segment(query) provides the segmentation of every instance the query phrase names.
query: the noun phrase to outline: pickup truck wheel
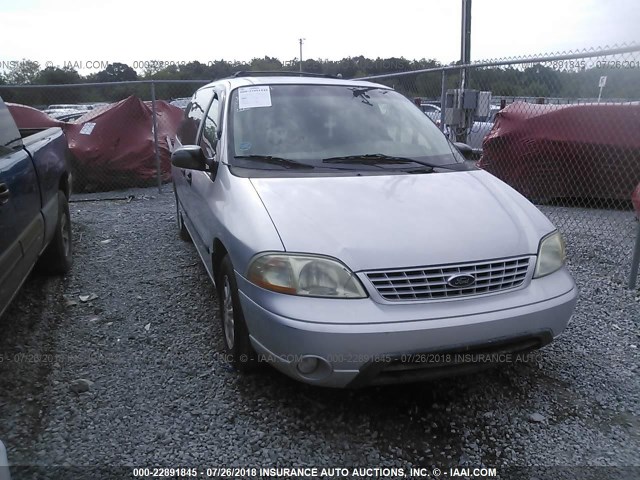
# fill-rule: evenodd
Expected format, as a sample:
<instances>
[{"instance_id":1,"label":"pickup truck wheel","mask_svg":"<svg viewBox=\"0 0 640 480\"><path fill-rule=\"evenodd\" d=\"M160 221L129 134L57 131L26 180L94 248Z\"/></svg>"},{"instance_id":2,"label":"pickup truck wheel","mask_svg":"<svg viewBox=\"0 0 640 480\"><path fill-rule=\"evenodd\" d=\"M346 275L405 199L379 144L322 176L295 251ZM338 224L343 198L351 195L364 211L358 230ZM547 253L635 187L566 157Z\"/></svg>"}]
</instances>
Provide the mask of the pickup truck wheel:
<instances>
[{"instance_id":1,"label":"pickup truck wheel","mask_svg":"<svg viewBox=\"0 0 640 480\"><path fill-rule=\"evenodd\" d=\"M60 191L58 193L58 219L54 235L50 243L45 250L39 262L39 267L46 272L54 274L62 274L66 273L71 269L72 263L72 240L71 225L68 201L66 195Z\"/></svg>"},{"instance_id":2,"label":"pickup truck wheel","mask_svg":"<svg viewBox=\"0 0 640 480\"><path fill-rule=\"evenodd\" d=\"M257 365L257 356L250 342L249 335L240 303L234 271L229 257L225 256L221 264L221 270L217 284L219 308L225 351L232 366L243 373L253 370Z\"/></svg>"},{"instance_id":3,"label":"pickup truck wheel","mask_svg":"<svg viewBox=\"0 0 640 480\"><path fill-rule=\"evenodd\" d=\"M183 216L180 210L178 198L176 192L175 196L176 200L176 215L179 233L179 238L184 241L189 242L193 241L185 225L184 221ZM175 192L175 185L174 190Z\"/></svg>"}]
</instances>

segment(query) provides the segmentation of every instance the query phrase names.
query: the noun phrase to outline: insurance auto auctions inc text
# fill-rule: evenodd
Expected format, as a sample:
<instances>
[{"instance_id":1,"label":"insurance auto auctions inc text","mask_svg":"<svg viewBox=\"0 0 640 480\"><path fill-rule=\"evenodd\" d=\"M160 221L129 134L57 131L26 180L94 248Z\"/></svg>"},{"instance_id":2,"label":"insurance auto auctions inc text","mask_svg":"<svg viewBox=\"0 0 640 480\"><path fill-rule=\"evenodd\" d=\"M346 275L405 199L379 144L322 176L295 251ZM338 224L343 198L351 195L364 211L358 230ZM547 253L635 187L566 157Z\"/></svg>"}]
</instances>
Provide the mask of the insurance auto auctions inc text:
<instances>
[{"instance_id":1,"label":"insurance auto auctions inc text","mask_svg":"<svg viewBox=\"0 0 640 480\"><path fill-rule=\"evenodd\" d=\"M497 476L497 468L482 468L456 467L443 470L438 468L414 467L409 468L381 467L355 467L351 468L341 467L320 468L316 467L269 467L257 469L259 476L281 478L298 477L315 478L313 477L328 478L427 478L457 478L461 477L468 478L488 478Z\"/></svg>"},{"instance_id":2,"label":"insurance auto auctions inc text","mask_svg":"<svg viewBox=\"0 0 640 480\"><path fill-rule=\"evenodd\" d=\"M397 467L209 467L205 469L189 468L163 468L135 467L132 472L134 478L155 478L159 477L184 478L196 477L233 479L240 478L335 478L339 479L350 478L382 478L387 479L408 478L453 478L476 479L497 477L497 468L452 467L444 470L436 467L413 467L409 468Z\"/></svg>"}]
</instances>

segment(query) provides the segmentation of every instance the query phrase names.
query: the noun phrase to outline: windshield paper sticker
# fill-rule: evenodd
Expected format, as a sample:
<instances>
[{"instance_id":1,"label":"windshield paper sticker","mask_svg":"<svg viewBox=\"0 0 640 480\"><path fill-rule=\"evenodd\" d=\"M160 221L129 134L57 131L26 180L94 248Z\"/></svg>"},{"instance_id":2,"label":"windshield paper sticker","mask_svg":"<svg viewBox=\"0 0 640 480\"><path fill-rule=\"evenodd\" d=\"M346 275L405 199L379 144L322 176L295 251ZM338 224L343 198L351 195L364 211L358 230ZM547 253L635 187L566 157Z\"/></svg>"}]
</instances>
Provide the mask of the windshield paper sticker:
<instances>
[{"instance_id":1,"label":"windshield paper sticker","mask_svg":"<svg viewBox=\"0 0 640 480\"><path fill-rule=\"evenodd\" d=\"M262 107L270 107L272 106L269 86L257 86L255 87L243 87L239 89L239 110Z\"/></svg>"},{"instance_id":2,"label":"windshield paper sticker","mask_svg":"<svg viewBox=\"0 0 640 480\"><path fill-rule=\"evenodd\" d=\"M95 127L96 123L92 122L86 122L82 127L79 133L85 135L90 135Z\"/></svg>"}]
</instances>

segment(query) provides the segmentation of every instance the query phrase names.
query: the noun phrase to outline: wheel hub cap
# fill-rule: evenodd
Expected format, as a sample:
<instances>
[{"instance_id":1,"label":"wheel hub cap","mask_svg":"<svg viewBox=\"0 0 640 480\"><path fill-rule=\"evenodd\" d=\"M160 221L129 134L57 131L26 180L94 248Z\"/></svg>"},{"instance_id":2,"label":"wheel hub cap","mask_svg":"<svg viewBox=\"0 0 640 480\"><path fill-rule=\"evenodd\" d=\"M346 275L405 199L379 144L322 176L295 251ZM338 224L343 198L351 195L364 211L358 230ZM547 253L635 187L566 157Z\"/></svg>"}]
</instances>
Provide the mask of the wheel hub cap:
<instances>
[{"instance_id":1,"label":"wheel hub cap","mask_svg":"<svg viewBox=\"0 0 640 480\"><path fill-rule=\"evenodd\" d=\"M228 276L224 276L223 287L223 306L222 310L225 339L228 346L231 350L234 346L234 338L235 334L234 329L234 315L232 298L230 281Z\"/></svg>"}]
</instances>

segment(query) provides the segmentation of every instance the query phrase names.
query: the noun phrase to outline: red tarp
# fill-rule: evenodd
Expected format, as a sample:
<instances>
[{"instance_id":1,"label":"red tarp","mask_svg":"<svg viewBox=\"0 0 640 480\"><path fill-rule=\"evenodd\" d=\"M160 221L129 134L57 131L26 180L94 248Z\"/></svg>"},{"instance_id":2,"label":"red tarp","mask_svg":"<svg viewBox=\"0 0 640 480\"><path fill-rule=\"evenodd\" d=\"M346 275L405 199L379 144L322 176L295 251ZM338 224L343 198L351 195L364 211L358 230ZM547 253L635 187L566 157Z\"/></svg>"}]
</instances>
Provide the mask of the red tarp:
<instances>
[{"instance_id":1,"label":"red tarp","mask_svg":"<svg viewBox=\"0 0 640 480\"><path fill-rule=\"evenodd\" d=\"M140 186L154 183L157 178L152 121L152 111L150 102L144 102L135 97L131 96L126 99L114 104L91 111L64 127L71 152L75 158L74 165L75 178L82 185L87 185L93 188ZM162 181L170 180L170 153L167 137L173 140L177 129L183 117L182 110L163 101L156 101L159 147Z\"/></svg>"},{"instance_id":2,"label":"red tarp","mask_svg":"<svg viewBox=\"0 0 640 480\"><path fill-rule=\"evenodd\" d=\"M7 103L6 104L19 129L38 129L54 127L63 127L65 123L52 118L43 112L35 108L19 104Z\"/></svg>"},{"instance_id":3,"label":"red tarp","mask_svg":"<svg viewBox=\"0 0 640 480\"><path fill-rule=\"evenodd\" d=\"M632 197L632 201L637 218L640 220L640 183L639 183L633 193Z\"/></svg>"},{"instance_id":4,"label":"red tarp","mask_svg":"<svg viewBox=\"0 0 640 480\"><path fill-rule=\"evenodd\" d=\"M109 189L113 187L140 186L154 183L157 179L153 132L151 102L144 102L135 97L131 96L122 101L90 111L75 121L70 123L60 121L50 117L42 111L24 105L8 103L6 104L20 129L59 127L64 129L73 158L74 189L81 190L85 185L95 189ZM164 101L156 101L159 151L163 183L170 180L170 156L169 141L175 141L175 135L184 115L183 110Z\"/></svg>"},{"instance_id":5,"label":"red tarp","mask_svg":"<svg viewBox=\"0 0 640 480\"><path fill-rule=\"evenodd\" d=\"M477 165L495 175L528 197L535 199L565 198L630 200L633 190L640 181L640 104L539 105L518 102L510 105L497 114L494 126L483 142L483 155Z\"/></svg>"}]
</instances>

